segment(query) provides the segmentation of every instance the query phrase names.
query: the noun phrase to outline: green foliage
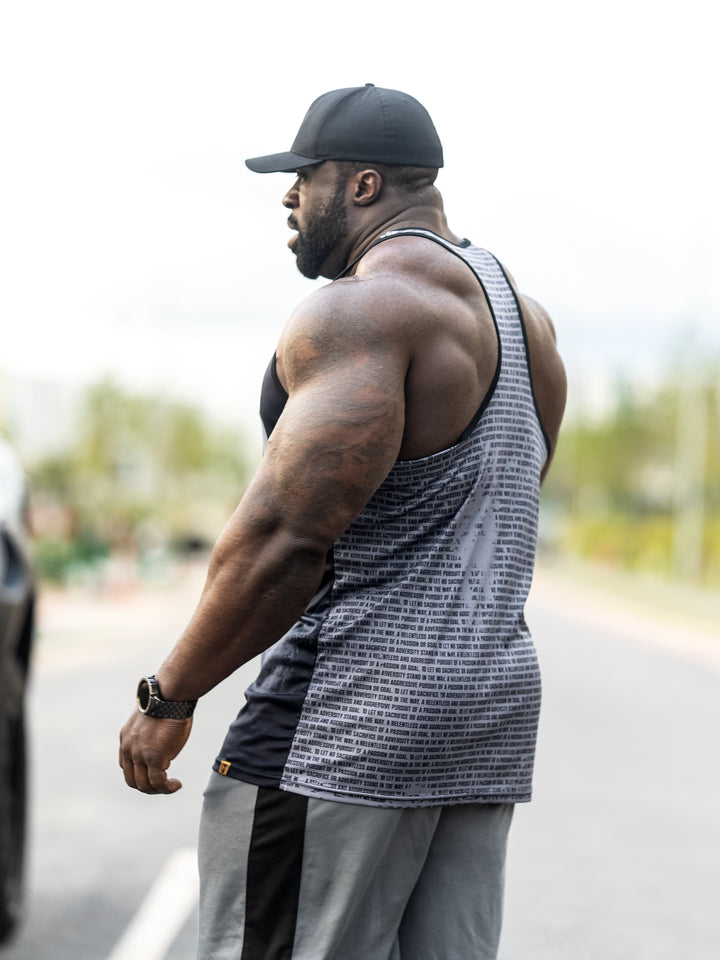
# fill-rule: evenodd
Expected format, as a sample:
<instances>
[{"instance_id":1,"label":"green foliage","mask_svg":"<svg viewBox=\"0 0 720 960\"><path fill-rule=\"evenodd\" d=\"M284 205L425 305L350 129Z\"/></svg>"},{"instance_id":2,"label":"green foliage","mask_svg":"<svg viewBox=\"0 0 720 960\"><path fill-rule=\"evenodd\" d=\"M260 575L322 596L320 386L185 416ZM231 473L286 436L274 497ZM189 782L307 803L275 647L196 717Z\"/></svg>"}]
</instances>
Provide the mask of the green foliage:
<instances>
[{"instance_id":1,"label":"green foliage","mask_svg":"<svg viewBox=\"0 0 720 960\"><path fill-rule=\"evenodd\" d=\"M108 558L109 554L109 546L82 537L71 539L52 537L38 538L35 547L34 557L38 574L41 579L56 582L65 582L74 570L85 570Z\"/></svg>"},{"instance_id":2,"label":"green foliage","mask_svg":"<svg viewBox=\"0 0 720 960\"><path fill-rule=\"evenodd\" d=\"M117 550L138 554L175 543L212 543L243 493L248 474L241 437L208 424L198 409L160 397L131 395L112 382L103 382L90 389L85 398L74 443L64 455L41 461L31 470L37 527L37 553L41 574L57 579L75 565L86 564Z\"/></svg>"},{"instance_id":3,"label":"green foliage","mask_svg":"<svg viewBox=\"0 0 720 960\"><path fill-rule=\"evenodd\" d=\"M565 425L543 495L555 518L559 513L563 518L556 546L573 554L628 569L692 578L711 585L720 585L720 396L717 366L697 366L668 376L654 391L641 393L625 384L618 385L616 405L602 417L593 419L576 419Z\"/></svg>"},{"instance_id":4,"label":"green foliage","mask_svg":"<svg viewBox=\"0 0 720 960\"><path fill-rule=\"evenodd\" d=\"M720 587L720 368L706 363L669 376L654 391L641 393L622 383L617 386L615 406L602 417L570 420L564 426L553 465L543 490L544 518L552 520L552 546L557 550L631 570L682 576ZM241 437L208 424L197 409L162 398L131 395L110 381L96 385L86 396L75 443L64 455L36 463L32 471L33 498L39 520L37 552L41 573L58 579L119 549L142 556L169 545L212 543L239 500L249 475Z\"/></svg>"}]
</instances>

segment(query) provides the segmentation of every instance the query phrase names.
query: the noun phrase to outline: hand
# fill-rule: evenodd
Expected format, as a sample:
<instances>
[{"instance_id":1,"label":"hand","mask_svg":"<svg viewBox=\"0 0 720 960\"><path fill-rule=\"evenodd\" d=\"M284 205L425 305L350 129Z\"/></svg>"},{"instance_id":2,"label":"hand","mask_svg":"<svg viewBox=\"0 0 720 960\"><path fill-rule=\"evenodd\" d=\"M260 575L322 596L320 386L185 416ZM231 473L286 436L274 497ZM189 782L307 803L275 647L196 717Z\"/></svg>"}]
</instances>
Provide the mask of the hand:
<instances>
[{"instance_id":1,"label":"hand","mask_svg":"<svg viewBox=\"0 0 720 960\"><path fill-rule=\"evenodd\" d=\"M168 779L167 772L171 762L180 752L188 739L192 726L192 717L183 720L148 717L135 711L121 730L119 760L127 785L147 794L172 794L183 786L178 779Z\"/></svg>"}]
</instances>

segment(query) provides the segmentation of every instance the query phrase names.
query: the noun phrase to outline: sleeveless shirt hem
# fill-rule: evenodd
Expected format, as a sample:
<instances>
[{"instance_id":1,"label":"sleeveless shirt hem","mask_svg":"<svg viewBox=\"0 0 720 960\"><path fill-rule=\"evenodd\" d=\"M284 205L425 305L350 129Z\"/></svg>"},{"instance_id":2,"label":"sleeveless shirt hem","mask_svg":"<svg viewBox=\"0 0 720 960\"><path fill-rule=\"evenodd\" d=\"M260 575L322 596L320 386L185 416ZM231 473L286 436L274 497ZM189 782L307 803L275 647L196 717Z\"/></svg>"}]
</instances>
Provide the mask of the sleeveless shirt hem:
<instances>
[{"instance_id":1,"label":"sleeveless shirt hem","mask_svg":"<svg viewBox=\"0 0 720 960\"><path fill-rule=\"evenodd\" d=\"M278 789L310 798L334 802L380 808L418 808L454 806L473 804L530 803L532 798L532 791L502 794L489 793L418 797L364 795L360 793L343 793L296 782L279 781L232 768L224 775L235 780L267 788ZM217 762L213 767L214 772L219 773Z\"/></svg>"}]
</instances>

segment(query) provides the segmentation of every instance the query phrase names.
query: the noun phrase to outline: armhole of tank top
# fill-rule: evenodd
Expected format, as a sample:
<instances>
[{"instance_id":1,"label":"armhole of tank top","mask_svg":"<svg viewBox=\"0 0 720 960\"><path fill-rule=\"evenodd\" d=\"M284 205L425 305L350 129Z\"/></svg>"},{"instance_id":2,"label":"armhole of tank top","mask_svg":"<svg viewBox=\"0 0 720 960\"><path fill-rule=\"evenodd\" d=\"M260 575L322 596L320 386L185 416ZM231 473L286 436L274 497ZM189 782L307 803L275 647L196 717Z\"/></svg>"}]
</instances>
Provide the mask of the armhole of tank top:
<instances>
[{"instance_id":1,"label":"armhole of tank top","mask_svg":"<svg viewBox=\"0 0 720 960\"><path fill-rule=\"evenodd\" d=\"M530 351L525 318L520 300L502 264L491 254L496 261L511 291L516 304L518 314L523 337L527 369L533 401L537 419L544 439L549 460L553 452L551 442L541 414L537 400L532 374Z\"/></svg>"},{"instance_id":2,"label":"armhole of tank top","mask_svg":"<svg viewBox=\"0 0 720 960\"><path fill-rule=\"evenodd\" d=\"M456 445L464 441L470 436L482 417L493 397L500 377L503 350L499 327L492 303L481 277L476 272L468 261L450 248L445 247L466 265L478 282L482 290L492 317L496 338L498 355L493 379L478 409L454 445Z\"/></svg>"},{"instance_id":3,"label":"armhole of tank top","mask_svg":"<svg viewBox=\"0 0 720 960\"><path fill-rule=\"evenodd\" d=\"M474 430L490 402L495 392L499 378L502 359L502 344L498 324L492 304L482 280L470 264L461 254L459 250L466 249L472 245L470 239L463 239L461 244L453 244L430 231L411 229L392 232L377 238L361 255L351 262L341 276L350 269L374 246L386 240L390 240L399 236L415 236L429 240L440 246L461 261L473 275L482 289L491 314L496 336L498 355L493 379L479 407L466 427L452 446L456 446L466 440ZM522 333L525 337L524 325Z\"/></svg>"},{"instance_id":4,"label":"armhole of tank top","mask_svg":"<svg viewBox=\"0 0 720 960\"><path fill-rule=\"evenodd\" d=\"M277 371L277 360L276 353L273 353L270 366L270 372L274 383L286 401L290 397L280 380Z\"/></svg>"}]
</instances>

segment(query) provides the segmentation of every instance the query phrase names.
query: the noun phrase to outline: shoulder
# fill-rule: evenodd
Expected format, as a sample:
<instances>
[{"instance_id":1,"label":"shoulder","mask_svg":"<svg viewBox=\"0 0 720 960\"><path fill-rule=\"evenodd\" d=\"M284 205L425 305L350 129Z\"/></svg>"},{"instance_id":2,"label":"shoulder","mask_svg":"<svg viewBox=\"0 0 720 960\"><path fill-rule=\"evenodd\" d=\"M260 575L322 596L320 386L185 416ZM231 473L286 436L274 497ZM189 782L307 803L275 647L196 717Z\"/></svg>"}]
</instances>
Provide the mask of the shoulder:
<instances>
[{"instance_id":1,"label":"shoulder","mask_svg":"<svg viewBox=\"0 0 720 960\"><path fill-rule=\"evenodd\" d=\"M314 291L294 309L287 322L278 345L278 366L285 372L290 365L322 363L325 368L336 360L341 363L351 360L359 354L378 353L407 354L414 327L418 319L428 308L427 292L429 285L427 274L402 248L403 244L387 241L370 250L363 258L355 275L334 281ZM380 247L395 247L390 256Z\"/></svg>"},{"instance_id":2,"label":"shoulder","mask_svg":"<svg viewBox=\"0 0 720 960\"><path fill-rule=\"evenodd\" d=\"M477 282L471 270L460 254L460 247L456 252L430 237L413 235L400 235L387 238L373 247L358 265L357 277L365 278L385 276L412 284L414 290L420 290L423 297L428 287L462 293L476 289Z\"/></svg>"},{"instance_id":3,"label":"shoulder","mask_svg":"<svg viewBox=\"0 0 720 960\"><path fill-rule=\"evenodd\" d=\"M288 392L317 376L340 375L354 375L361 370L370 370L380 362L391 365L402 379L409 362L408 329L410 292L395 280L386 278L375 281L364 280L354 277L336 281L315 291L298 305L290 316L280 339L276 353L278 374Z\"/></svg>"},{"instance_id":4,"label":"shoulder","mask_svg":"<svg viewBox=\"0 0 720 960\"><path fill-rule=\"evenodd\" d=\"M369 355L390 358L394 364L407 368L420 342L438 326L438 318L448 319L475 306L482 294L473 274L461 260L436 242L423 237L397 236L383 241L370 249L360 261L354 275L333 282L315 291L296 308L289 319L278 347L278 365L282 375L291 385L293 368L327 367L335 362L345 364Z\"/></svg>"},{"instance_id":5,"label":"shoulder","mask_svg":"<svg viewBox=\"0 0 720 960\"><path fill-rule=\"evenodd\" d=\"M555 327L547 311L536 301L526 295L521 295L521 300L526 328L534 390L543 423L546 429L551 447L551 456L555 449L567 399L567 377L564 365L557 347ZM549 461L545 468L544 474L549 466Z\"/></svg>"},{"instance_id":6,"label":"shoulder","mask_svg":"<svg viewBox=\"0 0 720 960\"><path fill-rule=\"evenodd\" d=\"M514 278L504 265L502 267L516 295L522 310L523 319L527 327L529 327L528 334L547 344L552 351L556 353L556 344L557 338L554 324L547 310L538 302L526 294L520 293Z\"/></svg>"},{"instance_id":7,"label":"shoulder","mask_svg":"<svg viewBox=\"0 0 720 960\"><path fill-rule=\"evenodd\" d=\"M523 293L520 298L527 319L536 325L555 342L557 340L555 328L552 320L548 312L536 301Z\"/></svg>"}]
</instances>

